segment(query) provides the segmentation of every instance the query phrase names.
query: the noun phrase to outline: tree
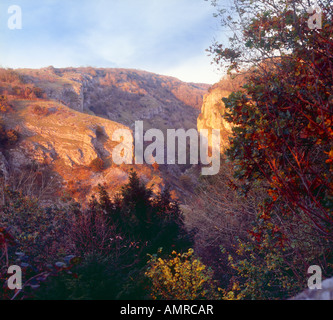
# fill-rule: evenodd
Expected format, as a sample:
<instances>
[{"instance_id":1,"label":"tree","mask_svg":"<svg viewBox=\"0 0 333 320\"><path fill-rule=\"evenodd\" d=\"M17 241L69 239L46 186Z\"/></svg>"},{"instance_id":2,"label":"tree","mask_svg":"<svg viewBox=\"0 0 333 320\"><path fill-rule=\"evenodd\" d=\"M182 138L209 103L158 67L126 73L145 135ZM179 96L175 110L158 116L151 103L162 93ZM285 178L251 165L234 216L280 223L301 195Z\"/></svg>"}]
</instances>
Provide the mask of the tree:
<instances>
[{"instance_id":1,"label":"tree","mask_svg":"<svg viewBox=\"0 0 333 320\"><path fill-rule=\"evenodd\" d=\"M167 188L160 194L155 195L139 178L136 172L131 171L128 182L115 197L110 197L104 186L98 185L98 193L91 198L87 207L83 208L77 203L73 201L64 202L58 201L51 206L44 205L35 198L26 195L9 187L4 187L4 205L1 205L0 226L0 278L4 291L0 290L0 298L9 299L13 297L23 299L114 299L121 298L136 299L145 297L146 293L145 287L147 280L144 276L149 252L154 252L160 247L164 247L167 253L180 247L187 249L184 239L178 203L170 200L170 193ZM24 288L22 291L12 292L6 287L5 282L8 277L7 266L17 264L22 267Z\"/></svg>"},{"instance_id":2,"label":"tree","mask_svg":"<svg viewBox=\"0 0 333 320\"><path fill-rule=\"evenodd\" d=\"M148 252L154 252L162 246L167 253L175 249L180 250L189 247L190 241L183 227L180 210L177 202L171 201L169 189L163 190L160 194L154 195L151 188L147 187L140 179L137 173L132 170L129 174L128 182L122 186L120 193L111 198L103 185L99 185L99 193L91 199L88 210L77 215L77 225L73 233L73 238L80 255L97 254L102 265L105 265L99 258L108 259L112 256L115 267L112 268L112 277L117 284L118 296L124 298L137 298L143 296L146 281L143 274L146 267ZM88 274L87 280L91 278ZM117 272L113 269L117 267Z\"/></svg>"},{"instance_id":3,"label":"tree","mask_svg":"<svg viewBox=\"0 0 333 320\"><path fill-rule=\"evenodd\" d=\"M35 87L32 89L34 94L37 98L43 98L44 93L43 89L42 89L39 87Z\"/></svg>"},{"instance_id":4,"label":"tree","mask_svg":"<svg viewBox=\"0 0 333 320\"><path fill-rule=\"evenodd\" d=\"M182 218L182 214L177 201L172 201L168 186L158 194L153 194L152 188L145 185L140 179L135 171L131 170L129 174L129 178L128 183L122 186L120 193L109 203L104 192L100 192L100 198L102 202L109 204L101 206L108 212L110 219L116 224L120 233L131 238L139 243L146 243L146 247L156 251L159 247L163 247L167 250L178 248L187 247L191 241L184 229Z\"/></svg>"},{"instance_id":5,"label":"tree","mask_svg":"<svg viewBox=\"0 0 333 320\"><path fill-rule=\"evenodd\" d=\"M147 228L148 229L150 224L152 223L152 210L151 205L152 189L145 186L140 180L136 172L132 170L129 174L129 179L128 183L123 186L121 190L121 194L123 201L123 205L126 209L124 210L127 217L125 218L132 222L132 226L137 230L142 229L143 234Z\"/></svg>"},{"instance_id":6,"label":"tree","mask_svg":"<svg viewBox=\"0 0 333 320\"><path fill-rule=\"evenodd\" d=\"M231 6L224 6L224 2L217 0L211 0L212 5L217 9L215 16L220 19L222 27L226 29L229 39L228 44L223 44L216 42L207 50L214 56L214 62L226 68L230 71L236 71L256 65L258 66L261 62L269 60L275 57L283 57L296 50L305 48L310 49L312 45L309 37L323 36L322 31L329 34L332 18L332 12L331 1L327 0L320 0L316 2L322 11L322 29L312 30L308 28L308 21L312 14L310 9L313 7L313 2L302 0L281 0L277 1L273 0L233 0ZM330 36L325 40L329 40Z\"/></svg>"},{"instance_id":7,"label":"tree","mask_svg":"<svg viewBox=\"0 0 333 320\"><path fill-rule=\"evenodd\" d=\"M306 22L308 17L304 12L308 5L303 1L281 1L277 2L266 0L251 2L235 1L240 20L238 21L246 48L256 53L257 59L252 59L252 68L244 92L236 92L224 99L227 110L226 119L235 125L228 156L236 164L236 177L250 181L261 179L270 183L269 193L273 202L281 198L286 202L286 211L290 211L299 216L304 215L304 220L310 220L317 232L330 237L333 224L332 215L332 172L333 152L332 123L333 102L331 93L333 76L332 59L333 43L331 39L332 27L332 8L326 0L319 3L323 11L322 30L310 30ZM240 67L246 60L247 50L241 51L240 37L234 37L231 41L231 47L223 51L218 46L213 50L219 61L229 61L232 70ZM236 56L230 54L229 50L235 50ZM220 10L220 15L224 17L225 12Z\"/></svg>"},{"instance_id":8,"label":"tree","mask_svg":"<svg viewBox=\"0 0 333 320\"><path fill-rule=\"evenodd\" d=\"M260 183L266 188L267 198L261 203L260 212L254 221L249 234L249 241L239 244L239 250L249 254L237 262L231 261L244 288L250 288L258 279L257 274L266 272L286 286L281 294L281 285L274 284L276 291L263 288L262 297L277 297L302 287L302 278L309 264L320 261L327 275L332 271L327 261L333 238L333 183L333 158L333 115L332 82L333 76L332 7L329 1L319 1L322 12L322 29L311 30L307 23L309 16L307 9L310 5L305 1L235 1L235 6L238 15L238 21L233 16L227 17L225 11L219 11L222 22L236 27L228 48L216 43L211 49L217 63L226 63L230 73L237 74L242 68L247 67L249 71L242 91L233 92L229 97L223 99L227 110L224 116L226 120L234 124L233 133L227 155L234 166L236 179L245 182L244 195L256 184ZM271 263L269 251L273 254L278 263ZM253 298L257 298L255 291L245 290ZM291 278L296 280L297 284L289 282Z\"/></svg>"}]
</instances>

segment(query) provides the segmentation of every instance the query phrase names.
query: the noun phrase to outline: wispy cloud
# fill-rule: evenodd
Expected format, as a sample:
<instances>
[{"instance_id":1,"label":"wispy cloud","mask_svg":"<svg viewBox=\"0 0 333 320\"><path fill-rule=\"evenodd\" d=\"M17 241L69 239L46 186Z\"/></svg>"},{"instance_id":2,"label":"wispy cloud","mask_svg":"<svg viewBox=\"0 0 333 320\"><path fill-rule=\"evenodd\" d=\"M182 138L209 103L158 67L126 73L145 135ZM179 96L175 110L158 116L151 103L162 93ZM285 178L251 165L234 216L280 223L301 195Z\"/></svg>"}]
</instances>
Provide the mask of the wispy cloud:
<instances>
[{"instance_id":1,"label":"wispy cloud","mask_svg":"<svg viewBox=\"0 0 333 320\"><path fill-rule=\"evenodd\" d=\"M41 67L51 65L60 67L70 66L123 67L136 68L175 76L185 81L214 83L220 76L211 66L205 50L211 43L214 37L222 37L218 34L217 21L212 17L213 9L207 1L201 0L101 0L92 1L84 0L17 0L16 3L22 7L23 17L23 30L9 30L4 24L0 25L0 41L5 49L0 52L0 65L11 67ZM1 22L8 19L7 9L13 2L8 0L2 0L0 7L0 16Z\"/></svg>"}]
</instances>

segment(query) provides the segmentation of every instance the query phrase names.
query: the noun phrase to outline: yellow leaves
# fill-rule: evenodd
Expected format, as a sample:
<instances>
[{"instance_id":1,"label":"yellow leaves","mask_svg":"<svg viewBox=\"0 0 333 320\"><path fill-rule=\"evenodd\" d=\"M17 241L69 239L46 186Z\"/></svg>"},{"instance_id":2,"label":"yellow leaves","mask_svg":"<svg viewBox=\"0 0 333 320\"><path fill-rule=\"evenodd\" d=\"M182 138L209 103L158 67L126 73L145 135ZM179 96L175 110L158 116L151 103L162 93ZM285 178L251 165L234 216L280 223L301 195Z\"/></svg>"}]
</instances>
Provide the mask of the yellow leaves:
<instances>
[{"instance_id":1,"label":"yellow leaves","mask_svg":"<svg viewBox=\"0 0 333 320\"><path fill-rule=\"evenodd\" d=\"M241 290L238 282L236 280L233 284L232 289L229 291L223 290L225 289L218 288L218 291L222 293L223 297L223 300L242 300L245 296L245 295L241 293Z\"/></svg>"},{"instance_id":2,"label":"yellow leaves","mask_svg":"<svg viewBox=\"0 0 333 320\"><path fill-rule=\"evenodd\" d=\"M152 281L151 296L155 300L157 296L162 299L171 299L184 300L208 298L218 298L212 278L212 273L199 259L195 258L193 249L189 249L188 252L181 254L174 251L172 253L168 258L164 259L151 256L146 273L144 274Z\"/></svg>"}]
</instances>

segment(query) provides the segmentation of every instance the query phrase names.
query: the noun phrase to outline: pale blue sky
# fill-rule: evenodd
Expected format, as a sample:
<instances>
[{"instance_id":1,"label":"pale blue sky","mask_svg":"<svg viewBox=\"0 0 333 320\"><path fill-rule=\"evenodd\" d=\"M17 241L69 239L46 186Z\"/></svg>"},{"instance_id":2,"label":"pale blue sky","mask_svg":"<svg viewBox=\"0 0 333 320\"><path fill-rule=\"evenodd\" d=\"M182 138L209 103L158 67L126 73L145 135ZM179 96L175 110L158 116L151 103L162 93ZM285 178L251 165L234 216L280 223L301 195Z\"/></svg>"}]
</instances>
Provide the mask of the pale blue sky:
<instances>
[{"instance_id":1,"label":"pale blue sky","mask_svg":"<svg viewBox=\"0 0 333 320\"><path fill-rule=\"evenodd\" d=\"M209 1L198 0L61 0L0 0L0 65L4 67L19 68L19 67L36 68L52 65L56 67L82 66L134 68L174 76L184 81L214 83L218 81L221 76L216 67L211 65L211 59L205 51L215 39L222 40L224 36L219 26L218 20L213 17L214 10ZM22 9L22 30L10 30L7 23L10 16L7 8L12 5L19 5Z\"/></svg>"}]
</instances>

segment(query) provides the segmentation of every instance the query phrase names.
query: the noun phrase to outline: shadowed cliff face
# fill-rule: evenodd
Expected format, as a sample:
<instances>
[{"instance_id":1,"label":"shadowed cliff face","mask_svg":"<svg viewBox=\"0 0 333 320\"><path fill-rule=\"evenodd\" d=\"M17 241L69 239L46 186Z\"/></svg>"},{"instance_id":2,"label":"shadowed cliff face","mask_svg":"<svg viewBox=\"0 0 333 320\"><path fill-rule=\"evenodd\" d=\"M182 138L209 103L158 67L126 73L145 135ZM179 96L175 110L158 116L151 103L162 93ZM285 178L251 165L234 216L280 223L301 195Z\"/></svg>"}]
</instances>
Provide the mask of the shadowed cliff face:
<instances>
[{"instance_id":1,"label":"shadowed cliff face","mask_svg":"<svg viewBox=\"0 0 333 320\"><path fill-rule=\"evenodd\" d=\"M148 127L161 129L172 128L196 128L196 120L203 101L203 96L207 91L210 85L186 83L172 77L163 76L143 71L124 69L109 69L75 68L57 69L51 67L38 70L24 69L18 71L27 82L32 82L42 88L49 99L57 100L75 110L102 117L130 126L136 121L143 120Z\"/></svg>"},{"instance_id":2,"label":"shadowed cliff face","mask_svg":"<svg viewBox=\"0 0 333 320\"><path fill-rule=\"evenodd\" d=\"M209 86L204 84L194 84L184 83L174 78L136 70L116 69L71 68L59 69L51 67L37 70L27 69L15 70L13 75L0 77L0 95L6 96L6 101L12 106L12 110L0 113L6 129L14 129L20 134L18 142L9 147L0 146L2 167L6 168L6 175L19 176L28 167L34 164L49 168L57 182L58 189L54 193L66 190L77 199L87 199L90 194L95 191L98 184L105 184L111 194L126 181L129 170L133 167L146 182L157 190L166 182L170 183L179 194L186 192L179 181L179 177L184 169L179 166L161 166L157 169L149 165L115 165L112 161L112 150L118 143L110 140L114 131L121 128L132 130L135 121L143 120L145 129L156 128L164 131L169 128L184 129L196 128L196 123L203 97ZM102 168L96 165L96 159L102 160Z\"/></svg>"}]
</instances>

